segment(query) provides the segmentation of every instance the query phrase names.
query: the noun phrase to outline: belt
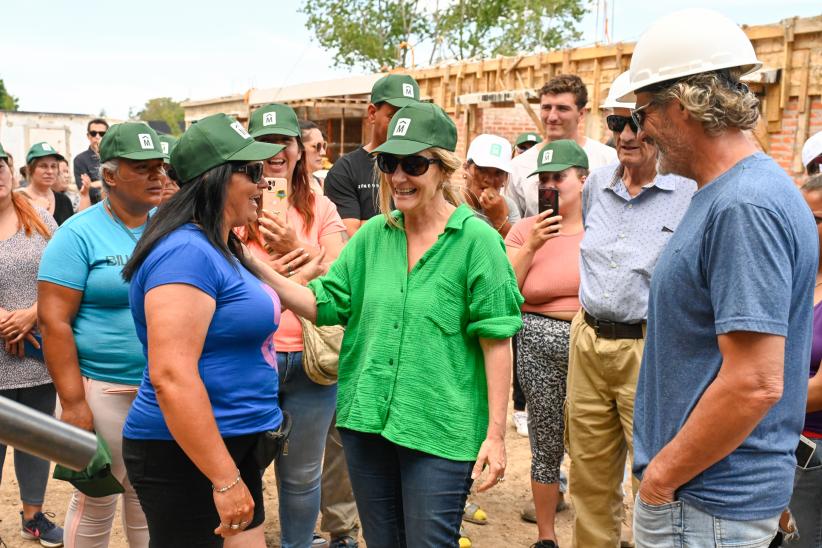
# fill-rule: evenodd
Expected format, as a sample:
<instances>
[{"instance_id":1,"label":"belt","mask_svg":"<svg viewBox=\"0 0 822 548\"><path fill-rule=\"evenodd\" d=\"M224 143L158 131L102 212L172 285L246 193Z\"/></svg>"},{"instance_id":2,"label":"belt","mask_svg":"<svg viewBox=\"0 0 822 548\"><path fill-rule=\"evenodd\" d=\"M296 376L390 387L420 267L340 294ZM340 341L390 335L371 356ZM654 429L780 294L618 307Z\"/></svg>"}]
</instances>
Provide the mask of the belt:
<instances>
[{"instance_id":1,"label":"belt","mask_svg":"<svg viewBox=\"0 0 822 548\"><path fill-rule=\"evenodd\" d=\"M585 322L594 329L597 336L606 339L644 339L643 328L643 323L629 324L596 319L585 310L584 315Z\"/></svg>"}]
</instances>

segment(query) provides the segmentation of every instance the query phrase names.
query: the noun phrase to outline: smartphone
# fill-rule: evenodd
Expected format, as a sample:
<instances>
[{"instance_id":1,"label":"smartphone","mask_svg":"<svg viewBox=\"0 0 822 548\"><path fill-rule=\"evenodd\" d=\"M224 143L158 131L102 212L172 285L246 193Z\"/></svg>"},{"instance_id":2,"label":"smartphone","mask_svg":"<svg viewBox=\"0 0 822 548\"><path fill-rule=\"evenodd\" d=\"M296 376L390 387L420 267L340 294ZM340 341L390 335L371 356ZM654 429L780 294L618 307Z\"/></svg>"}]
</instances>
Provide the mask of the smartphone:
<instances>
[{"instance_id":1,"label":"smartphone","mask_svg":"<svg viewBox=\"0 0 822 548\"><path fill-rule=\"evenodd\" d=\"M816 450L816 443L815 443L806 437L801 435L796 451L797 466L801 468L807 468Z\"/></svg>"},{"instance_id":2,"label":"smartphone","mask_svg":"<svg viewBox=\"0 0 822 548\"><path fill-rule=\"evenodd\" d=\"M553 187L543 187L541 184L538 188L538 212L542 213L548 209L552 209L552 216L559 215L559 190Z\"/></svg>"},{"instance_id":3,"label":"smartphone","mask_svg":"<svg viewBox=\"0 0 822 548\"><path fill-rule=\"evenodd\" d=\"M40 361L44 361L44 356L42 350L42 339L40 335L35 333L33 335L34 337L40 345L39 349L26 339L24 339L24 352L26 357L35 359Z\"/></svg>"},{"instance_id":4,"label":"smartphone","mask_svg":"<svg viewBox=\"0 0 822 548\"><path fill-rule=\"evenodd\" d=\"M268 186L263 190L262 197L262 208L275 214L284 216L288 207L288 199L287 180L284 178L274 178L266 177L265 180Z\"/></svg>"}]
</instances>

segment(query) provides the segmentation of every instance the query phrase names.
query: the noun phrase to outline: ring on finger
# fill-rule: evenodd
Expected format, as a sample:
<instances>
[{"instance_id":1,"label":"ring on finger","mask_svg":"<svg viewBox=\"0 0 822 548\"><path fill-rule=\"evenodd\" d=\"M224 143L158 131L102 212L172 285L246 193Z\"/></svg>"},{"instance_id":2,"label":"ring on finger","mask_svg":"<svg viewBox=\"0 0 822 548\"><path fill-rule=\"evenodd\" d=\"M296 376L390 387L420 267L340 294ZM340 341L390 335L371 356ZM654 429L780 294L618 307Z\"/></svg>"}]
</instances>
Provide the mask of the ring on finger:
<instances>
[{"instance_id":1,"label":"ring on finger","mask_svg":"<svg viewBox=\"0 0 822 548\"><path fill-rule=\"evenodd\" d=\"M231 524L229 529L236 530L240 529L241 525L239 524Z\"/></svg>"},{"instance_id":2,"label":"ring on finger","mask_svg":"<svg viewBox=\"0 0 822 548\"><path fill-rule=\"evenodd\" d=\"M497 483L501 483L505 481L505 477L503 476L499 476L497 479Z\"/></svg>"}]
</instances>

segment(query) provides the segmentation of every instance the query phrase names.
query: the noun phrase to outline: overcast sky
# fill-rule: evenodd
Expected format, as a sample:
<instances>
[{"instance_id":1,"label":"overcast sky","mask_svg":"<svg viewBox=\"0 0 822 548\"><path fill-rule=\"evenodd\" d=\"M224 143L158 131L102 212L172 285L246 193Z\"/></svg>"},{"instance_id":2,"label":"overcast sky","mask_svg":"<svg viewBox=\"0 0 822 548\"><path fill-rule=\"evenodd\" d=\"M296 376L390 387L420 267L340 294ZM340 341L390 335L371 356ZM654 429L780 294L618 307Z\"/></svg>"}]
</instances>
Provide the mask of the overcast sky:
<instances>
[{"instance_id":1,"label":"overcast sky","mask_svg":"<svg viewBox=\"0 0 822 548\"><path fill-rule=\"evenodd\" d=\"M264 88L315 81L344 76L351 71L331 68L331 55L318 47L304 26L305 17L296 10L303 0L202 0L198 1L148 0L136 2L38 0L6 2L3 9L3 28L0 32L0 75L9 91L20 99L20 110L98 114L102 109L111 117L126 118L130 108L138 111L148 98L163 96L199 99L244 92L251 87ZM720 10L739 23L756 24L775 22L794 15L811 16L822 13L815 0L692 0L687 2L668 0L615 0L612 39L634 41L656 17L683 7L702 6ZM596 41L595 1L580 28L585 34L580 46Z\"/></svg>"}]
</instances>

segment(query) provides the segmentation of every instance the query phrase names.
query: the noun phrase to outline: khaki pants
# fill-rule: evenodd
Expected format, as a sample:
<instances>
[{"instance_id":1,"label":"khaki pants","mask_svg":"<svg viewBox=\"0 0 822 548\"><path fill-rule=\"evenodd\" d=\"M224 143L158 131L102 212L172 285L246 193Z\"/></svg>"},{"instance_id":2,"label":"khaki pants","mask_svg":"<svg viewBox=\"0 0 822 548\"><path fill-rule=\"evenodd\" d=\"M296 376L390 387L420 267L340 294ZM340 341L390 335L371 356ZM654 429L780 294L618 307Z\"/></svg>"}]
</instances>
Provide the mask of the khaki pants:
<instances>
[{"instance_id":1,"label":"khaki pants","mask_svg":"<svg viewBox=\"0 0 822 548\"><path fill-rule=\"evenodd\" d=\"M359 529L357 509L348 473L347 465L339 433L335 426L336 418L331 424L326 441L322 475L321 498L321 530L330 533L332 539L347 535L357 539Z\"/></svg>"},{"instance_id":2,"label":"khaki pants","mask_svg":"<svg viewBox=\"0 0 822 548\"><path fill-rule=\"evenodd\" d=\"M621 523L623 515L623 492L621 486L624 477L625 459L632 454L632 423L636 385L645 339L612 339L598 338L593 328L586 323L581 310L573 320L571 327L566 409L566 445L571 459L570 474L570 493L573 498L575 512L573 542L574 548L617 548L620 544ZM634 493L639 484L634 480Z\"/></svg>"}]
</instances>

